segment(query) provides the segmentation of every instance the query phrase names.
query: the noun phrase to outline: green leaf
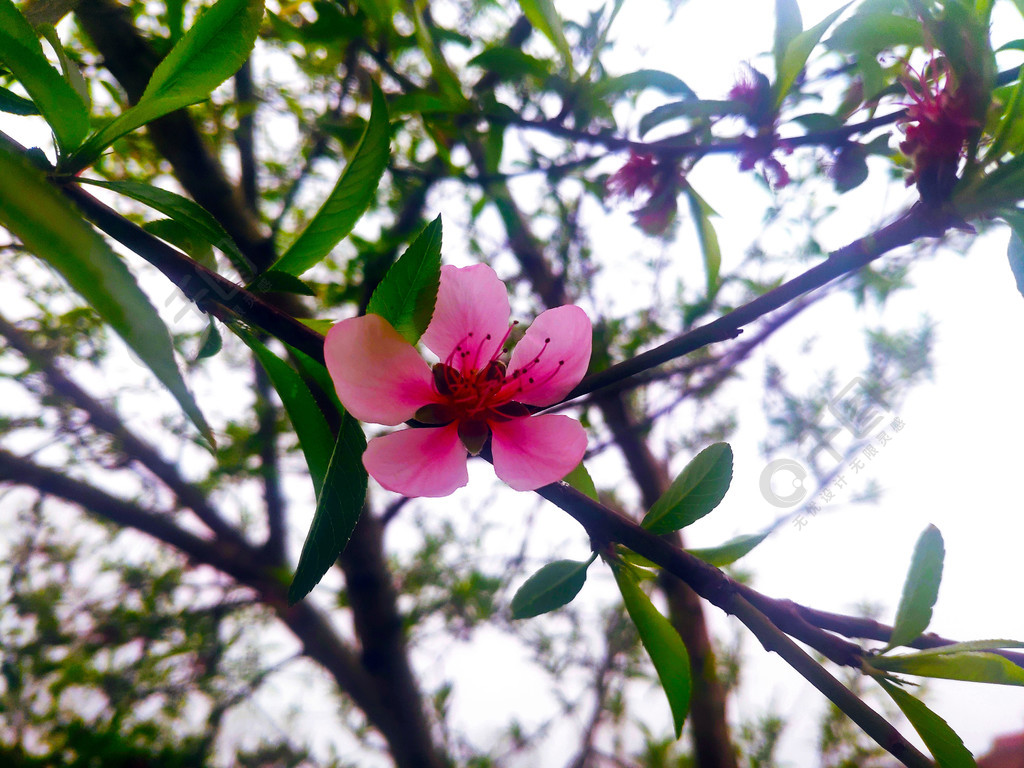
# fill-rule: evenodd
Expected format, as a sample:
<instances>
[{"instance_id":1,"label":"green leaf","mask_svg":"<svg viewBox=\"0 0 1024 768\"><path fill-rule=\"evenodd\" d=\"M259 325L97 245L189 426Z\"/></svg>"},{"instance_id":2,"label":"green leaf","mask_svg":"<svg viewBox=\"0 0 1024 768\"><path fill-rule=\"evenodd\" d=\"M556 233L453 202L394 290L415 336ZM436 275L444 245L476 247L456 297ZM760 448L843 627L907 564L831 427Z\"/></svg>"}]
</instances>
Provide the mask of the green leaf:
<instances>
[{"instance_id":1,"label":"green leaf","mask_svg":"<svg viewBox=\"0 0 1024 768\"><path fill-rule=\"evenodd\" d=\"M272 268L295 275L300 275L325 257L351 230L373 199L390 154L390 126L384 96L374 83L370 119L351 160L345 168L332 192L312 220Z\"/></svg>"},{"instance_id":2,"label":"green leaf","mask_svg":"<svg viewBox=\"0 0 1024 768\"><path fill-rule=\"evenodd\" d=\"M582 460L570 473L563 478L563 481L578 491L598 502L598 495L595 483L586 468Z\"/></svg>"},{"instance_id":3,"label":"green leaf","mask_svg":"<svg viewBox=\"0 0 1024 768\"><path fill-rule=\"evenodd\" d=\"M195 237L193 232L173 219L161 218L143 223L143 229L177 248L197 262L210 269L216 269L216 263L212 248L205 239Z\"/></svg>"},{"instance_id":4,"label":"green leaf","mask_svg":"<svg viewBox=\"0 0 1024 768\"><path fill-rule=\"evenodd\" d=\"M968 641L944 645L917 651L915 656L938 656L966 652L972 652L1008 649L1024 649L1024 642L1006 639L983 639L985 640ZM898 658L898 656L892 656L888 658Z\"/></svg>"},{"instance_id":5,"label":"green leaf","mask_svg":"<svg viewBox=\"0 0 1024 768\"><path fill-rule=\"evenodd\" d=\"M22 116L35 115L40 114L38 109L32 101L21 96L4 87L0 86L0 112Z\"/></svg>"},{"instance_id":6,"label":"green leaf","mask_svg":"<svg viewBox=\"0 0 1024 768\"><path fill-rule=\"evenodd\" d=\"M1024 669L1008 659L996 653L976 652L949 653L941 655L931 654L885 655L871 659L871 665L878 669L897 674L907 674L925 677L959 680L984 683L1024 686Z\"/></svg>"},{"instance_id":7,"label":"green leaf","mask_svg":"<svg viewBox=\"0 0 1024 768\"><path fill-rule=\"evenodd\" d=\"M1005 211L1000 214L1011 227L1011 233L1008 245L1007 252L1010 267L1015 280L1018 291L1024 296L1024 213L1013 208L1013 212Z\"/></svg>"},{"instance_id":8,"label":"green leaf","mask_svg":"<svg viewBox=\"0 0 1024 768\"><path fill-rule=\"evenodd\" d=\"M91 102L88 86L78 66L66 53L55 28L49 24L44 24L37 27L37 31L48 41L58 58L64 78L78 94L88 112Z\"/></svg>"},{"instance_id":9,"label":"green leaf","mask_svg":"<svg viewBox=\"0 0 1024 768\"><path fill-rule=\"evenodd\" d=\"M47 60L32 27L11 0L0 0L0 63L4 64L25 89L40 112L46 119L56 138L61 151L65 153L75 149L84 139L89 129L89 115L87 106L76 91Z\"/></svg>"},{"instance_id":10,"label":"green leaf","mask_svg":"<svg viewBox=\"0 0 1024 768\"><path fill-rule=\"evenodd\" d=\"M531 576L527 580L517 591L511 602L511 615L513 619L529 618L554 610L567 604L573 600L582 588L586 580L587 569L597 555L585 562L561 560L547 564Z\"/></svg>"},{"instance_id":11,"label":"green leaf","mask_svg":"<svg viewBox=\"0 0 1024 768\"><path fill-rule=\"evenodd\" d=\"M933 607L937 599L942 574L944 555L944 546L941 534L934 525L929 525L922 533L916 544L909 571L905 581L890 640L885 650L910 643L926 630L931 619Z\"/></svg>"},{"instance_id":12,"label":"green leaf","mask_svg":"<svg viewBox=\"0 0 1024 768\"><path fill-rule=\"evenodd\" d=\"M214 444L214 437L178 369L167 329L123 262L62 195L33 166L0 143L0 224L20 239L28 249L55 268L64 278L119 335L170 392L210 444Z\"/></svg>"},{"instance_id":13,"label":"green leaf","mask_svg":"<svg viewBox=\"0 0 1024 768\"><path fill-rule=\"evenodd\" d=\"M638 130L641 137L657 126L672 120L684 118L689 119L741 114L746 111L746 106L738 101L728 100L684 100L658 106L642 117L639 123Z\"/></svg>"},{"instance_id":14,"label":"green leaf","mask_svg":"<svg viewBox=\"0 0 1024 768\"><path fill-rule=\"evenodd\" d=\"M674 75L660 70L644 69L614 77L603 79L594 86L594 95L603 98L607 96L648 89L656 89L667 95L679 96L685 99L697 100L697 94L683 81Z\"/></svg>"},{"instance_id":15,"label":"green leaf","mask_svg":"<svg viewBox=\"0 0 1024 768\"><path fill-rule=\"evenodd\" d=\"M220 223L202 207L193 201L178 194L147 184L131 181L109 181L81 178L77 181L111 190L142 203L174 220L198 237L224 253L239 272L244 275L251 274L254 266L242 253L231 237Z\"/></svg>"},{"instance_id":16,"label":"green leaf","mask_svg":"<svg viewBox=\"0 0 1024 768\"><path fill-rule=\"evenodd\" d=\"M519 81L526 77L532 77L543 82L551 74L549 63L529 55L518 49L500 46L486 49L469 61L468 65L480 67L495 74L503 81Z\"/></svg>"},{"instance_id":17,"label":"green leaf","mask_svg":"<svg viewBox=\"0 0 1024 768\"><path fill-rule=\"evenodd\" d=\"M519 0L519 5L534 28L546 36L560 54L567 69L572 69L572 55L563 31L561 19L551 0Z\"/></svg>"},{"instance_id":18,"label":"green leaf","mask_svg":"<svg viewBox=\"0 0 1024 768\"><path fill-rule=\"evenodd\" d=\"M803 23L800 9L797 0L775 0L776 25L775 29L773 51L777 78L782 69L782 64L785 53L790 44L803 30Z\"/></svg>"},{"instance_id":19,"label":"green leaf","mask_svg":"<svg viewBox=\"0 0 1024 768\"><path fill-rule=\"evenodd\" d=\"M984 162L997 162L1006 154L1018 154L1024 141L1024 95L1024 68L1018 73L1018 82L1012 90L1006 103L1005 108L993 133L991 142L984 155Z\"/></svg>"},{"instance_id":20,"label":"green leaf","mask_svg":"<svg viewBox=\"0 0 1024 768\"><path fill-rule=\"evenodd\" d=\"M676 738L680 736L689 708L691 689L691 674L689 658L685 645L677 632L671 624L653 605L648 597L640 588L631 568L619 563L613 563L612 568L627 611L637 629L641 642L649 654L669 702L675 726Z\"/></svg>"},{"instance_id":21,"label":"green leaf","mask_svg":"<svg viewBox=\"0 0 1024 768\"><path fill-rule=\"evenodd\" d=\"M309 285L293 275L276 270L270 270L263 273L249 286L250 290L259 293L277 292L282 293L291 293L309 296L314 296L315 292Z\"/></svg>"},{"instance_id":22,"label":"green leaf","mask_svg":"<svg viewBox=\"0 0 1024 768\"><path fill-rule=\"evenodd\" d=\"M728 489L732 479L733 455L729 444L722 442L711 445L702 451L690 462L673 482L668 490L653 505L641 524L646 529L658 534L668 533L685 527L709 513L720 503Z\"/></svg>"},{"instance_id":23,"label":"green leaf","mask_svg":"<svg viewBox=\"0 0 1024 768\"><path fill-rule=\"evenodd\" d=\"M360 460L367 446L365 438L357 422L346 412L331 456L323 486L318 498L313 520L302 549L298 565L288 592L288 602L293 604L308 594L342 553L349 540L362 512L367 486L367 474Z\"/></svg>"},{"instance_id":24,"label":"green leaf","mask_svg":"<svg viewBox=\"0 0 1024 768\"><path fill-rule=\"evenodd\" d=\"M939 768L977 768L973 756L956 733L943 719L933 712L922 702L901 688L883 679L877 680L885 691L890 695L931 752Z\"/></svg>"},{"instance_id":25,"label":"green leaf","mask_svg":"<svg viewBox=\"0 0 1024 768\"><path fill-rule=\"evenodd\" d=\"M714 211L692 187L687 185L685 190L689 201L691 215L695 223L700 244L704 259L707 295L710 299L714 297L719 287L719 273L721 262L721 252L716 232L710 220L711 216L717 215Z\"/></svg>"},{"instance_id":26,"label":"green leaf","mask_svg":"<svg viewBox=\"0 0 1024 768\"><path fill-rule=\"evenodd\" d=\"M888 12L872 11L855 14L837 26L827 42L828 48L863 57L873 58L880 53L901 45L913 49L924 45L924 37L921 23L917 19Z\"/></svg>"},{"instance_id":27,"label":"green leaf","mask_svg":"<svg viewBox=\"0 0 1024 768\"><path fill-rule=\"evenodd\" d=\"M263 0L219 0L201 15L155 70L138 102L95 133L61 167L72 174L92 163L104 149L121 136L166 114L207 98L214 89L238 70L252 51L264 10Z\"/></svg>"},{"instance_id":28,"label":"green leaf","mask_svg":"<svg viewBox=\"0 0 1024 768\"><path fill-rule=\"evenodd\" d=\"M252 351L266 372L280 399L293 426L309 470L315 493L320 496L328 471L328 462L334 447L335 439L323 413L303 379L292 367L279 358L254 336L237 325L231 325L232 329Z\"/></svg>"},{"instance_id":29,"label":"green leaf","mask_svg":"<svg viewBox=\"0 0 1024 768\"><path fill-rule=\"evenodd\" d=\"M199 346L193 361L194 362L214 356L220 352L222 348L222 339L215 320L211 318L207 326L200 337Z\"/></svg>"},{"instance_id":30,"label":"green leaf","mask_svg":"<svg viewBox=\"0 0 1024 768\"><path fill-rule=\"evenodd\" d=\"M384 317L410 344L415 344L426 329L433 314L438 291L441 262L442 223L439 215L421 232L405 252L391 267L372 295L367 307L367 312Z\"/></svg>"},{"instance_id":31,"label":"green leaf","mask_svg":"<svg viewBox=\"0 0 1024 768\"><path fill-rule=\"evenodd\" d=\"M762 532L738 536L717 547L686 549L689 553L716 567L721 567L731 564L746 555L762 542L771 533L772 527Z\"/></svg>"},{"instance_id":32,"label":"green leaf","mask_svg":"<svg viewBox=\"0 0 1024 768\"><path fill-rule=\"evenodd\" d=\"M798 34L788 42L781 60L778 60L778 50L776 50L777 62L776 80L774 86L775 94L774 105L776 109L780 106L804 67L811 53L825 32L851 3L846 3L812 28ZM786 5L793 0L784 0Z\"/></svg>"},{"instance_id":33,"label":"green leaf","mask_svg":"<svg viewBox=\"0 0 1024 768\"><path fill-rule=\"evenodd\" d=\"M337 441L333 436L324 416L300 374L271 352L251 335L238 328L233 329L254 352L268 374L296 431L317 497L317 505L288 594L289 603L293 604L308 594L342 553L361 514L366 493L367 475L361 461L366 442L359 425L348 413L344 413ZM325 367L293 349L302 371L328 392L333 394L334 388Z\"/></svg>"}]
</instances>

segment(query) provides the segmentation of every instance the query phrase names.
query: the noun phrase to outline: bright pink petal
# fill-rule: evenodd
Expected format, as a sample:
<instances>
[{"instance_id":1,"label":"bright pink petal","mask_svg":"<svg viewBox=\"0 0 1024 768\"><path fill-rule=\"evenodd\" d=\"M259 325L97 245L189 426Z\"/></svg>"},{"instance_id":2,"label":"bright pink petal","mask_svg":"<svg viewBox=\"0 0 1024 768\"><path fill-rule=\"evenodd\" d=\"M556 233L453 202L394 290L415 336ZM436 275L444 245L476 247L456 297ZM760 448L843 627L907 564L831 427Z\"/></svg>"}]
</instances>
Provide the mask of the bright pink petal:
<instances>
[{"instance_id":1,"label":"bright pink petal","mask_svg":"<svg viewBox=\"0 0 1024 768\"><path fill-rule=\"evenodd\" d=\"M484 367L499 348L509 328L510 307L506 289L492 268L486 265L479 264L464 268L458 268L448 265L442 267L438 296L431 321L421 339L422 343L443 361L447 361L457 347L470 354L455 361L459 370Z\"/></svg>"},{"instance_id":2,"label":"bright pink petal","mask_svg":"<svg viewBox=\"0 0 1024 768\"><path fill-rule=\"evenodd\" d=\"M587 443L586 432L578 422L564 415L541 415L502 422L491 422L493 459L496 475L514 489L522 491L533 490L561 479L577 466L583 457Z\"/></svg>"},{"instance_id":3,"label":"bright pink petal","mask_svg":"<svg viewBox=\"0 0 1024 768\"><path fill-rule=\"evenodd\" d=\"M468 483L467 452L457 435L457 424L437 428L409 428L370 440L363 456L363 463L369 474L386 489L411 497L439 497L448 495Z\"/></svg>"},{"instance_id":4,"label":"bright pink petal","mask_svg":"<svg viewBox=\"0 0 1024 768\"><path fill-rule=\"evenodd\" d=\"M579 307L568 305L544 311L534 322L514 349L509 365L509 377L515 377L515 385L518 391L514 399L525 404L543 406L558 402L577 385L585 374L590 361L592 340L592 325L586 313Z\"/></svg>"},{"instance_id":5,"label":"bright pink petal","mask_svg":"<svg viewBox=\"0 0 1024 768\"><path fill-rule=\"evenodd\" d=\"M395 426L411 418L417 409L429 403L439 401L439 395L433 390L431 369L411 344L403 339L385 319L373 314L340 321L326 335L324 352L326 365L335 385L339 399L347 410L358 420Z\"/></svg>"}]
</instances>

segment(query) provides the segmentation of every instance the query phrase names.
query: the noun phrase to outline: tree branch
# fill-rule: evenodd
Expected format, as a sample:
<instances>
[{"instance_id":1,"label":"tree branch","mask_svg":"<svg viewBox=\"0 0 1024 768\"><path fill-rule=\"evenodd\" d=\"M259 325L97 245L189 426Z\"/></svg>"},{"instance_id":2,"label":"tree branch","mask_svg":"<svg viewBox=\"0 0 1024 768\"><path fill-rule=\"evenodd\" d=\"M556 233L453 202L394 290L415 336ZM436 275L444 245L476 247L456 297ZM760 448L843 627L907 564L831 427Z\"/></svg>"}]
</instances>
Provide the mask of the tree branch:
<instances>
[{"instance_id":1,"label":"tree branch","mask_svg":"<svg viewBox=\"0 0 1024 768\"><path fill-rule=\"evenodd\" d=\"M205 492L183 478L175 465L165 460L154 447L140 438L128 429L118 415L96 400L60 370L52 356L44 350L36 347L22 331L0 315L0 335L32 365L41 372L53 393L86 413L95 428L113 437L126 457L138 462L159 479L173 492L182 506L191 510L219 538L241 545L245 539L231 526L210 503Z\"/></svg>"},{"instance_id":2,"label":"tree branch","mask_svg":"<svg viewBox=\"0 0 1024 768\"><path fill-rule=\"evenodd\" d=\"M917 203L893 222L877 231L831 253L827 259L798 276L710 323L685 333L653 349L585 378L564 400L570 400L605 388L669 361L715 343L736 338L745 326L810 291L821 287L835 279L858 270L893 249L909 244L922 237L940 237L947 230L962 223L949 211L930 207Z\"/></svg>"},{"instance_id":3,"label":"tree branch","mask_svg":"<svg viewBox=\"0 0 1024 768\"><path fill-rule=\"evenodd\" d=\"M737 617L757 636L767 650L777 652L801 674L847 714L892 755L911 768L933 768L931 762L900 735L898 731L850 692L785 635L796 629L802 639L835 663L860 668L862 653L860 648L816 628L794 622L787 628L776 624L774 619L766 616L760 605L771 606L774 601L728 578L725 574L658 536L645 530L627 518L608 509L564 483L555 483L538 489L537 493L565 511L582 525L595 545L603 548L618 543L648 559L683 581L697 593L729 614Z\"/></svg>"}]
</instances>

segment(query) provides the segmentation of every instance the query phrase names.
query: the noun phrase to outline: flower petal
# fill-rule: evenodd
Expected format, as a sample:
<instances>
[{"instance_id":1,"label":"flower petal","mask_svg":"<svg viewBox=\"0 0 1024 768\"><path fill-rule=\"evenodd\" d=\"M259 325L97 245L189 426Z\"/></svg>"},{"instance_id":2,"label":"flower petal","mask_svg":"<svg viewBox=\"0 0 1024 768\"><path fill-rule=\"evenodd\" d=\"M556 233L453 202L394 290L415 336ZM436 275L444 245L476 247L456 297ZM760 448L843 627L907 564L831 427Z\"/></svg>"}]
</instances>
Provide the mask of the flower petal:
<instances>
[{"instance_id":1,"label":"flower petal","mask_svg":"<svg viewBox=\"0 0 1024 768\"><path fill-rule=\"evenodd\" d=\"M332 327L325 339L325 361L340 400L346 409L358 420L394 426L413 417L416 410L426 404L440 401L439 395L433 390L431 369L411 344L403 339L385 319L372 314L341 321Z\"/></svg>"},{"instance_id":2,"label":"flower petal","mask_svg":"<svg viewBox=\"0 0 1024 768\"><path fill-rule=\"evenodd\" d=\"M411 497L445 497L468 483L467 453L457 434L457 427L454 423L445 427L406 429L369 440L362 462L369 474L386 489Z\"/></svg>"},{"instance_id":3,"label":"flower petal","mask_svg":"<svg viewBox=\"0 0 1024 768\"><path fill-rule=\"evenodd\" d=\"M458 268L448 265L442 266L438 295L433 316L421 339L422 343L445 363L460 345L461 351L470 352L469 356L453 360L452 364L462 372L470 368L482 368L500 348L509 329L510 309L508 295L505 287L492 268L486 265L479 264L464 268Z\"/></svg>"},{"instance_id":4,"label":"flower petal","mask_svg":"<svg viewBox=\"0 0 1024 768\"><path fill-rule=\"evenodd\" d=\"M515 377L515 385L518 391L514 399L525 404L543 406L552 404L560 400L578 384L586 372L591 357L592 327L589 318L581 308L568 305L544 311L534 322L514 349L509 365L509 378Z\"/></svg>"},{"instance_id":5,"label":"flower petal","mask_svg":"<svg viewBox=\"0 0 1024 768\"><path fill-rule=\"evenodd\" d=\"M521 491L534 490L544 485L560 480L579 464L583 457L587 443L586 432L578 422L568 416L551 414L491 423L493 462L497 476L513 488Z\"/></svg>"}]
</instances>

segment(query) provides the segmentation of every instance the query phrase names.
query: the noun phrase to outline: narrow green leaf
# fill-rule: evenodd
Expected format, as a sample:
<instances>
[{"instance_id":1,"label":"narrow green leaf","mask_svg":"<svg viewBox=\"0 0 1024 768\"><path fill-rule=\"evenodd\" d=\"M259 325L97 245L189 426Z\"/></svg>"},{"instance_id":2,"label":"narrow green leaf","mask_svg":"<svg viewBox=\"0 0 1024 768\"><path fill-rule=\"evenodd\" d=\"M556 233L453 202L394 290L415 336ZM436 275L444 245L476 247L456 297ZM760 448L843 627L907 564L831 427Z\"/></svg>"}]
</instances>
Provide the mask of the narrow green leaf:
<instances>
[{"instance_id":1,"label":"narrow green leaf","mask_svg":"<svg viewBox=\"0 0 1024 768\"><path fill-rule=\"evenodd\" d=\"M598 97L603 98L609 96L647 89L656 89L667 95L674 96L679 96L685 99L697 100L697 95L686 83L674 75L660 70L648 69L644 69L614 77L604 79L595 85L594 94Z\"/></svg>"},{"instance_id":2,"label":"narrow green leaf","mask_svg":"<svg viewBox=\"0 0 1024 768\"><path fill-rule=\"evenodd\" d=\"M944 546L941 534L934 525L929 525L921 534L916 545L897 611L892 634L886 650L911 642L926 630L931 619L933 607L937 599L942 574L944 555Z\"/></svg>"},{"instance_id":3,"label":"narrow green leaf","mask_svg":"<svg viewBox=\"0 0 1024 768\"><path fill-rule=\"evenodd\" d=\"M184 411L212 446L214 437L178 369L167 329L123 262L62 195L50 185L38 170L0 144L0 224L18 237L30 251L50 264L124 340L142 362L149 368L176 399Z\"/></svg>"},{"instance_id":4,"label":"narrow green leaf","mask_svg":"<svg viewBox=\"0 0 1024 768\"><path fill-rule=\"evenodd\" d=\"M714 566L721 567L731 564L746 555L762 542L771 532L771 528L762 532L738 536L717 547L687 549L689 553Z\"/></svg>"},{"instance_id":5,"label":"narrow green leaf","mask_svg":"<svg viewBox=\"0 0 1024 768\"><path fill-rule=\"evenodd\" d=\"M351 160L344 170L332 192L312 220L272 268L295 275L301 274L324 258L351 230L373 199L390 154L390 126L384 96L374 84L370 119Z\"/></svg>"},{"instance_id":6,"label":"narrow green leaf","mask_svg":"<svg viewBox=\"0 0 1024 768\"><path fill-rule=\"evenodd\" d=\"M88 87L82 74L77 65L66 53L55 28L49 24L43 24L36 28L50 44L58 58L64 78L73 88L79 96L88 111L91 103Z\"/></svg>"},{"instance_id":7,"label":"narrow green leaf","mask_svg":"<svg viewBox=\"0 0 1024 768\"><path fill-rule=\"evenodd\" d=\"M882 11L857 12L842 23L838 25L826 43L829 49L871 58L884 51L888 51L897 46L906 46L911 49L925 45L922 24L915 18Z\"/></svg>"},{"instance_id":8,"label":"narrow green leaf","mask_svg":"<svg viewBox=\"0 0 1024 768\"><path fill-rule=\"evenodd\" d=\"M422 231L404 253L391 267L372 295L367 307L367 312L384 317L410 344L415 344L426 329L433 314L438 291L441 263L442 224L439 215Z\"/></svg>"},{"instance_id":9,"label":"narrow green leaf","mask_svg":"<svg viewBox=\"0 0 1024 768\"><path fill-rule=\"evenodd\" d=\"M781 60L777 64L776 80L774 86L775 96L774 105L777 109L786 97L806 63L811 53L825 32L846 9L852 3L846 3L812 28L802 32L789 41ZM785 0L786 4L793 0Z\"/></svg>"},{"instance_id":10,"label":"narrow green leaf","mask_svg":"<svg viewBox=\"0 0 1024 768\"><path fill-rule=\"evenodd\" d=\"M552 0L519 0L519 5L534 28L544 34L560 54L567 69L572 69L572 55L563 31L561 18L554 6Z\"/></svg>"},{"instance_id":11,"label":"narrow green leaf","mask_svg":"<svg viewBox=\"0 0 1024 768\"><path fill-rule=\"evenodd\" d=\"M691 119L743 114L746 109L745 105L737 101L729 100L698 100L688 99L658 106L642 117L638 126L638 130L641 137L657 126L675 119Z\"/></svg>"},{"instance_id":12,"label":"narrow green leaf","mask_svg":"<svg viewBox=\"0 0 1024 768\"><path fill-rule=\"evenodd\" d=\"M986 639L982 640L960 642L917 651L914 656L938 656L968 652L1019 649L1024 648L1024 642L1006 639ZM897 656L892 656L888 658L900 658Z\"/></svg>"},{"instance_id":13,"label":"narrow green leaf","mask_svg":"<svg viewBox=\"0 0 1024 768\"><path fill-rule=\"evenodd\" d=\"M232 329L252 351L266 372L279 397L294 428L307 463L315 493L320 496L328 470L328 462L334 449L335 439L322 411L301 376L289 365L279 358L254 336L241 328L233 325Z\"/></svg>"},{"instance_id":14,"label":"narrow green leaf","mask_svg":"<svg viewBox=\"0 0 1024 768\"><path fill-rule=\"evenodd\" d=\"M63 169L72 174L91 164L103 150L121 136L166 114L207 98L214 89L238 70L248 57L254 45L264 9L263 0L219 0L201 15L155 70L138 102L95 133L68 160Z\"/></svg>"},{"instance_id":15,"label":"narrow green leaf","mask_svg":"<svg viewBox=\"0 0 1024 768\"><path fill-rule=\"evenodd\" d=\"M224 253L239 272L244 275L251 274L254 266L242 253L231 237L220 223L202 207L193 201L178 194L145 183L130 181L107 181L80 177L79 182L89 184L111 190L142 203L174 220L203 240Z\"/></svg>"},{"instance_id":16,"label":"narrow green leaf","mask_svg":"<svg viewBox=\"0 0 1024 768\"><path fill-rule=\"evenodd\" d=\"M776 25L774 36L773 52L776 69L776 77L782 70L782 64L785 53L790 44L803 30L803 23L800 9L797 0L775 0Z\"/></svg>"},{"instance_id":17,"label":"narrow green leaf","mask_svg":"<svg viewBox=\"0 0 1024 768\"><path fill-rule=\"evenodd\" d=\"M716 232L710 220L711 216L717 215L714 211L694 189L687 184L686 191L691 212L697 231L698 237L703 255L705 268L707 297L713 298L719 287L719 273L721 262L721 251Z\"/></svg>"},{"instance_id":18,"label":"narrow green leaf","mask_svg":"<svg viewBox=\"0 0 1024 768\"><path fill-rule=\"evenodd\" d=\"M676 738L680 736L689 708L692 681L688 652L680 636L671 624L653 605L638 583L630 568L621 564L613 564L612 568L627 611L637 629L641 642L649 654L669 702L675 726Z\"/></svg>"},{"instance_id":19,"label":"narrow green leaf","mask_svg":"<svg viewBox=\"0 0 1024 768\"><path fill-rule=\"evenodd\" d=\"M204 239L196 237L193 231L185 227L175 220L167 218L159 218L142 224L143 229L177 248L197 262L210 269L216 269L216 262L211 245Z\"/></svg>"},{"instance_id":20,"label":"narrow green leaf","mask_svg":"<svg viewBox=\"0 0 1024 768\"><path fill-rule=\"evenodd\" d=\"M684 528L709 513L720 503L728 489L732 479L733 455L729 443L714 443L694 457L653 506L640 525L654 533L663 534Z\"/></svg>"},{"instance_id":21,"label":"narrow green leaf","mask_svg":"<svg viewBox=\"0 0 1024 768\"><path fill-rule=\"evenodd\" d=\"M208 325L204 330L200 338L198 349L194 358L194 362L215 356L221 351L223 345L221 335L214 319L210 318Z\"/></svg>"},{"instance_id":22,"label":"narrow green leaf","mask_svg":"<svg viewBox=\"0 0 1024 768\"><path fill-rule=\"evenodd\" d=\"M598 501L598 495L595 483L586 468L582 460L570 473L563 478L564 482L594 500Z\"/></svg>"},{"instance_id":23,"label":"narrow green leaf","mask_svg":"<svg viewBox=\"0 0 1024 768\"><path fill-rule=\"evenodd\" d=\"M571 602L583 587L589 565L594 561L596 555L585 562L561 560L547 564L530 576L517 591L511 602L511 615L513 619L529 618L552 611Z\"/></svg>"},{"instance_id":24,"label":"narrow green leaf","mask_svg":"<svg viewBox=\"0 0 1024 768\"><path fill-rule=\"evenodd\" d=\"M357 422L346 412L331 456L323 486L318 498L313 520L302 549L298 565L288 592L288 602L293 604L308 594L342 553L349 540L362 512L367 486L367 474L360 460L366 448L365 438Z\"/></svg>"},{"instance_id":25,"label":"narrow green leaf","mask_svg":"<svg viewBox=\"0 0 1024 768\"><path fill-rule=\"evenodd\" d=\"M1004 657L997 654L984 652L961 652L940 655L926 654L891 655L879 656L871 659L871 665L878 669L897 674L907 674L925 677L949 679L995 684L1024 686L1024 669Z\"/></svg>"},{"instance_id":26,"label":"narrow green leaf","mask_svg":"<svg viewBox=\"0 0 1024 768\"><path fill-rule=\"evenodd\" d=\"M999 121L992 136L992 140L983 157L983 163L997 162L1007 153L1015 154L1019 152L1024 134L1024 119L1024 72L1024 66L1018 74L1018 81L1011 92Z\"/></svg>"},{"instance_id":27,"label":"narrow green leaf","mask_svg":"<svg viewBox=\"0 0 1024 768\"><path fill-rule=\"evenodd\" d=\"M901 688L883 679L878 679L879 683L895 702L931 752L939 768L977 768L974 758L955 731L939 716L933 712L922 702Z\"/></svg>"},{"instance_id":28,"label":"narrow green leaf","mask_svg":"<svg viewBox=\"0 0 1024 768\"><path fill-rule=\"evenodd\" d=\"M293 275L276 270L270 270L263 273L249 286L250 290L259 293L277 292L282 293L291 293L309 296L314 296L315 292L309 285Z\"/></svg>"},{"instance_id":29,"label":"narrow green leaf","mask_svg":"<svg viewBox=\"0 0 1024 768\"><path fill-rule=\"evenodd\" d=\"M4 64L25 89L40 112L46 118L63 153L73 150L84 140L89 128L89 115L87 106L75 90L47 60L33 28L11 0L0 0L0 63Z\"/></svg>"},{"instance_id":30,"label":"narrow green leaf","mask_svg":"<svg viewBox=\"0 0 1024 768\"><path fill-rule=\"evenodd\" d=\"M521 50L499 46L486 49L469 61L468 65L480 67L495 74L503 81L519 81L526 77L531 77L543 81L551 74L549 63L525 53Z\"/></svg>"},{"instance_id":31,"label":"narrow green leaf","mask_svg":"<svg viewBox=\"0 0 1024 768\"><path fill-rule=\"evenodd\" d=\"M1001 214L1011 228L1011 232L1007 250L1007 254L1011 270L1015 280L1018 291L1024 296L1024 213L1014 209L1010 211L1006 211Z\"/></svg>"},{"instance_id":32,"label":"narrow green leaf","mask_svg":"<svg viewBox=\"0 0 1024 768\"><path fill-rule=\"evenodd\" d=\"M32 101L21 96L4 87L0 86L0 112L22 116L35 115L40 114L38 109Z\"/></svg>"}]
</instances>

